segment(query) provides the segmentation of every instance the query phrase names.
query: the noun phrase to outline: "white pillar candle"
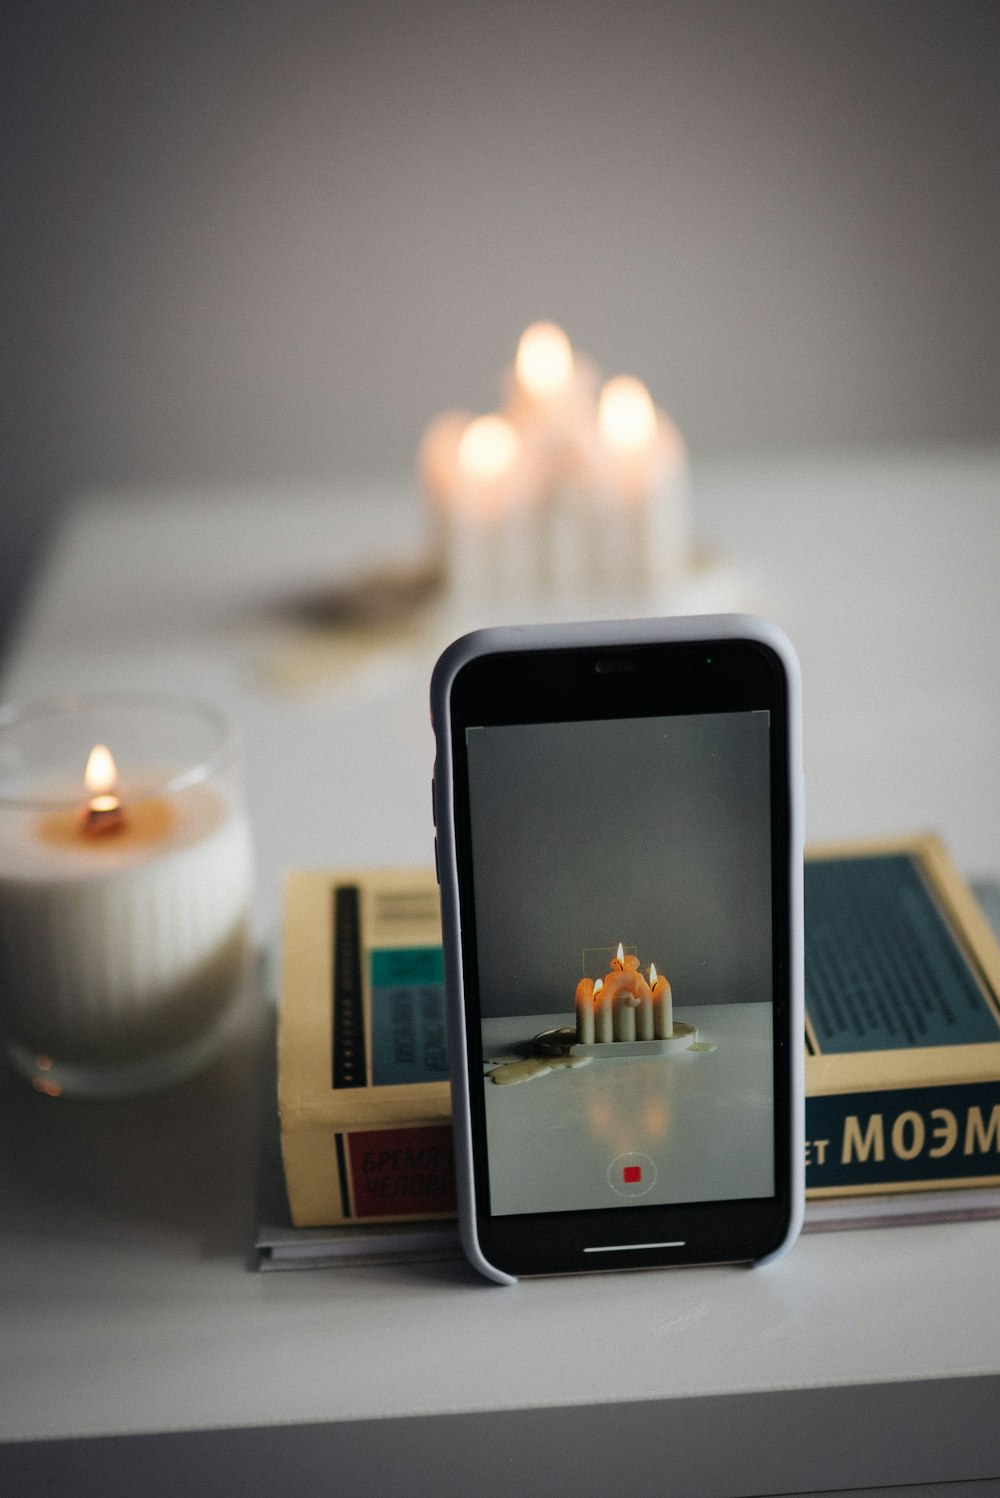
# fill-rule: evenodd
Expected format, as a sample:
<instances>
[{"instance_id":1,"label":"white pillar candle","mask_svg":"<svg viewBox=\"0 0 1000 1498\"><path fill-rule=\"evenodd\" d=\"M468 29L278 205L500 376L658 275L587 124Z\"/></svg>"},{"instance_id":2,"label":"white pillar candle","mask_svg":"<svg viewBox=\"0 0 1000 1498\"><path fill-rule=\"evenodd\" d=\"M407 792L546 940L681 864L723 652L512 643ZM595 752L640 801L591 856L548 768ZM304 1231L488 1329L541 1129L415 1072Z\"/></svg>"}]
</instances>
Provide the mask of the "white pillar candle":
<instances>
[{"instance_id":1,"label":"white pillar candle","mask_svg":"<svg viewBox=\"0 0 1000 1498\"><path fill-rule=\"evenodd\" d=\"M589 360L574 352L563 330L552 323L537 323L527 328L520 339L514 366L506 378L506 413L532 456L534 476L535 561L534 593L557 614L561 606L578 600L582 589L598 580L599 548L594 528L595 508L593 503L597 372Z\"/></svg>"},{"instance_id":2,"label":"white pillar candle","mask_svg":"<svg viewBox=\"0 0 1000 1498\"><path fill-rule=\"evenodd\" d=\"M576 1039L579 1044L593 1044L595 1039L594 982L588 978L584 978L577 985L575 999L576 1025Z\"/></svg>"},{"instance_id":3,"label":"white pillar candle","mask_svg":"<svg viewBox=\"0 0 1000 1498\"><path fill-rule=\"evenodd\" d=\"M660 1039L669 1038L673 1035L673 1018L671 986L666 978L657 974L655 964L651 964L649 978L652 995L653 1020L655 1037Z\"/></svg>"},{"instance_id":4,"label":"white pillar candle","mask_svg":"<svg viewBox=\"0 0 1000 1498\"><path fill-rule=\"evenodd\" d=\"M88 819L99 797L83 802L82 815L62 795L59 805L41 809L39 801L52 800L52 787L36 786L0 801L0 1023L13 1061L44 1091L113 1096L146 1090L189 1073L211 1054L224 1016L246 972L252 875L251 839L237 786L219 775L186 785L132 765L130 780L165 786L160 792L121 793L121 821L111 830L88 831Z\"/></svg>"},{"instance_id":5,"label":"white pillar candle","mask_svg":"<svg viewBox=\"0 0 1000 1498\"><path fill-rule=\"evenodd\" d=\"M636 1038L636 1012L637 998L624 984L617 988L614 997L614 1040L633 1042Z\"/></svg>"},{"instance_id":6,"label":"white pillar candle","mask_svg":"<svg viewBox=\"0 0 1000 1498\"><path fill-rule=\"evenodd\" d=\"M651 478L649 531L651 552L654 558L654 582L675 582L685 577L692 567L693 541L691 530L690 465L686 445L677 427L665 413L658 412Z\"/></svg>"},{"instance_id":7,"label":"white pillar candle","mask_svg":"<svg viewBox=\"0 0 1000 1498\"><path fill-rule=\"evenodd\" d=\"M519 342L514 366L504 375L505 413L525 439L530 438L546 447L550 479L554 482L577 482L588 465L592 463L599 374L592 360L574 350L562 329L552 323L538 323L525 330Z\"/></svg>"},{"instance_id":8,"label":"white pillar candle","mask_svg":"<svg viewBox=\"0 0 1000 1498\"><path fill-rule=\"evenodd\" d=\"M477 417L468 424L457 447L455 485L448 502L445 545L447 589L453 608L465 619L489 613L521 585L516 573L518 551L517 534L523 527L526 508L526 480L521 439L507 419L497 415Z\"/></svg>"},{"instance_id":9,"label":"white pillar candle","mask_svg":"<svg viewBox=\"0 0 1000 1498\"><path fill-rule=\"evenodd\" d=\"M641 974L637 974L637 994L638 1002L635 1014L636 1039L640 1041L647 1041L655 1038L655 1034L652 997L650 988Z\"/></svg>"},{"instance_id":10,"label":"white pillar candle","mask_svg":"<svg viewBox=\"0 0 1000 1498\"><path fill-rule=\"evenodd\" d=\"M613 1000L603 979L598 979L594 986L595 1022L595 1041L602 1044L611 1043L614 1039Z\"/></svg>"},{"instance_id":11,"label":"white pillar candle","mask_svg":"<svg viewBox=\"0 0 1000 1498\"><path fill-rule=\"evenodd\" d=\"M511 420L520 428L534 428L557 440L569 434L575 422L576 382L576 363L570 342L563 330L553 323L540 322L530 325L522 334L518 344L513 371L506 379L507 409Z\"/></svg>"},{"instance_id":12,"label":"white pillar candle","mask_svg":"<svg viewBox=\"0 0 1000 1498\"><path fill-rule=\"evenodd\" d=\"M657 411L643 383L629 376L618 376L604 384L598 402L599 465L605 527L618 541L608 540L612 570L650 596L659 585L683 576L691 562L687 454L680 433L668 417Z\"/></svg>"},{"instance_id":13,"label":"white pillar candle","mask_svg":"<svg viewBox=\"0 0 1000 1498\"><path fill-rule=\"evenodd\" d=\"M562 616L567 606L574 606L578 612L582 600L596 598L603 602L599 577L600 549L595 532L596 498L591 487L583 482L575 484L564 482L553 488L543 499L543 508L539 518L542 531L539 571L543 599L549 603L552 612Z\"/></svg>"},{"instance_id":14,"label":"white pillar candle","mask_svg":"<svg viewBox=\"0 0 1000 1498\"><path fill-rule=\"evenodd\" d=\"M431 530L431 549L437 568L444 574L448 565L448 537L450 512L458 482L458 446L472 418L470 412L454 410L443 413L429 425L423 436L417 456L417 476L426 504Z\"/></svg>"}]
</instances>

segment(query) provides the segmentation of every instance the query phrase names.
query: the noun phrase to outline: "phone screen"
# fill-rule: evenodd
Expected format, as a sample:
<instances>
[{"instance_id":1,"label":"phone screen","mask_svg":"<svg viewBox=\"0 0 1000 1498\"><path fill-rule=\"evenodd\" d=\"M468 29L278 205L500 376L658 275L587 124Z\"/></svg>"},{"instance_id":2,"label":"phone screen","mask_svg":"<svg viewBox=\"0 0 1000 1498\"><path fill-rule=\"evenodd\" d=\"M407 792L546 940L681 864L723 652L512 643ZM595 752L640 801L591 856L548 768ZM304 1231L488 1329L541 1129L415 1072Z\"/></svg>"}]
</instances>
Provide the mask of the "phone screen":
<instances>
[{"instance_id":1,"label":"phone screen","mask_svg":"<svg viewBox=\"0 0 1000 1498\"><path fill-rule=\"evenodd\" d=\"M479 995L490 1206L497 1215L772 1196L774 1188L773 986L771 924L769 712L761 711L469 727L466 731L479 972ZM613 1038L604 1047L548 1072L517 1069L537 1036L575 1024L577 987L585 978L598 987L593 1006L631 972L639 977L604 1001ZM669 984L673 1027L690 1026L691 1044L647 1055L624 1039L666 1028L652 995L660 977Z\"/></svg>"},{"instance_id":2,"label":"phone screen","mask_svg":"<svg viewBox=\"0 0 1000 1498\"><path fill-rule=\"evenodd\" d=\"M477 657L457 675L451 694L451 739L455 764L455 840L478 1237L490 1261L517 1273L604 1266L599 1256L614 1253L629 1268L663 1248L663 1263L763 1257L783 1241L791 1212L791 952L789 704L786 675L776 653L754 640L717 641Z\"/></svg>"}]
</instances>

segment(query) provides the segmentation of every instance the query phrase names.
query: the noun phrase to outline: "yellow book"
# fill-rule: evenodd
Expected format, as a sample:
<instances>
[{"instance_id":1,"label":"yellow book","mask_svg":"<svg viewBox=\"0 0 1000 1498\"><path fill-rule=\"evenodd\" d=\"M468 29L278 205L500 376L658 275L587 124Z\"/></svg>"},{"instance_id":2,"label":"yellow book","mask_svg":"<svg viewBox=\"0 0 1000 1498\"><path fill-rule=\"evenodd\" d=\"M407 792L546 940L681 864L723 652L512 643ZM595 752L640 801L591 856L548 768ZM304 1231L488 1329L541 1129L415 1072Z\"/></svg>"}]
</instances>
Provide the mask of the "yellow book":
<instances>
[{"instance_id":1,"label":"yellow book","mask_svg":"<svg viewBox=\"0 0 1000 1498\"><path fill-rule=\"evenodd\" d=\"M278 1039L278 1101L282 1155L291 1216L296 1226L454 1216L455 1206L439 901L433 871L379 871L297 872L288 877L284 895L283 947Z\"/></svg>"},{"instance_id":2,"label":"yellow book","mask_svg":"<svg viewBox=\"0 0 1000 1498\"><path fill-rule=\"evenodd\" d=\"M807 852L805 876L806 1041L806 1189L811 1198L1000 1184L1000 947L990 925L937 838L927 835L886 842L815 847ZM293 873L286 886L279 1042L279 1106L282 1152L292 1221L299 1227L453 1216L454 1184L438 889L432 869Z\"/></svg>"}]
</instances>

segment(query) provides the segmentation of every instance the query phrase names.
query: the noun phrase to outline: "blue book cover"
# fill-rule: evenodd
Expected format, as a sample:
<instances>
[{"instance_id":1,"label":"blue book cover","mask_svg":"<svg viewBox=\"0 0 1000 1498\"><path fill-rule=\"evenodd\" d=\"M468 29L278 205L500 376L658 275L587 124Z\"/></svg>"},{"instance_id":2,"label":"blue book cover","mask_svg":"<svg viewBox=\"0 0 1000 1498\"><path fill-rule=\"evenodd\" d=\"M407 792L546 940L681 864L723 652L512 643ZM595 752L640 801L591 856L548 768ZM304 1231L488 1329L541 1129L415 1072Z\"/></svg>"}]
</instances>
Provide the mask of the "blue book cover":
<instances>
[{"instance_id":1,"label":"blue book cover","mask_svg":"<svg viewBox=\"0 0 1000 1498\"><path fill-rule=\"evenodd\" d=\"M805 868L806 1101L806 1183L810 1197L1000 1183L1000 949L987 920L937 838L929 835L901 843L812 849Z\"/></svg>"}]
</instances>

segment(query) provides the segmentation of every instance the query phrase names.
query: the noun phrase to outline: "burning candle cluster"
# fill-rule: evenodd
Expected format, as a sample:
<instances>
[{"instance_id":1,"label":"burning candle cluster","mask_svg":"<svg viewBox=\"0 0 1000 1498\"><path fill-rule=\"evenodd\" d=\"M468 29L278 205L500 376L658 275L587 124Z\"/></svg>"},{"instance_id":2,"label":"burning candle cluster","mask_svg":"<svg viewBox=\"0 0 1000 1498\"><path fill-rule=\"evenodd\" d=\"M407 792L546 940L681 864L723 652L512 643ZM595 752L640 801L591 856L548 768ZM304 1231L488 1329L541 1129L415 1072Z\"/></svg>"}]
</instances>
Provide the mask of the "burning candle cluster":
<instances>
[{"instance_id":1,"label":"burning candle cluster","mask_svg":"<svg viewBox=\"0 0 1000 1498\"><path fill-rule=\"evenodd\" d=\"M430 505L449 599L462 613L519 611L524 617L580 613L636 614L668 607L670 590L687 577L693 564L688 511L688 457L681 435L638 379L624 374L602 383L593 362L573 349L564 331L550 323L537 323L522 333L513 368L505 377L503 409L487 416L452 410L431 423L418 454L421 483Z\"/></svg>"},{"instance_id":2,"label":"burning candle cluster","mask_svg":"<svg viewBox=\"0 0 1000 1498\"><path fill-rule=\"evenodd\" d=\"M641 971L638 957L625 952L621 942L606 977L597 979L583 978L576 987L576 1043L583 1045L670 1039L674 1034L673 1008L671 987L665 976L658 974L654 963L649 964L648 980Z\"/></svg>"}]
</instances>

